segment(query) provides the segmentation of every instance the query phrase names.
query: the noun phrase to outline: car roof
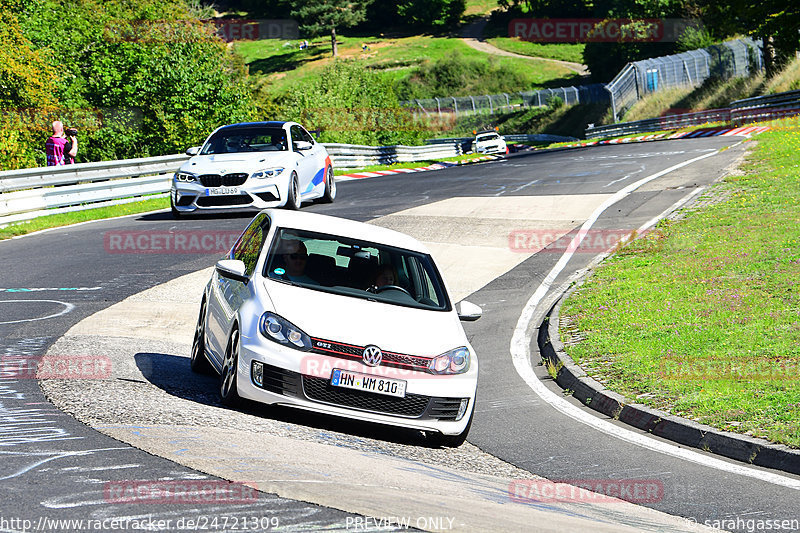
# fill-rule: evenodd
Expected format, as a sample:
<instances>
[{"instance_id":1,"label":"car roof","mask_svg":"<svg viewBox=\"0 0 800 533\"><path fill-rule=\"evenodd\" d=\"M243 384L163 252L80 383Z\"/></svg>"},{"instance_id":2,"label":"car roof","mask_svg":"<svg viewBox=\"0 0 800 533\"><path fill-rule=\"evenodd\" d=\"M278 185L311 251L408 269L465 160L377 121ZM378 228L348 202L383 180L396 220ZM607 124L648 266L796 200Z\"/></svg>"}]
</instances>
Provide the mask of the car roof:
<instances>
[{"instance_id":1,"label":"car roof","mask_svg":"<svg viewBox=\"0 0 800 533\"><path fill-rule=\"evenodd\" d=\"M431 252L418 240L406 234L374 225L342 218L306 212L300 212L278 209L265 209L274 226L285 228L298 229L348 237L406 249L427 254Z\"/></svg>"},{"instance_id":2,"label":"car roof","mask_svg":"<svg viewBox=\"0 0 800 533\"><path fill-rule=\"evenodd\" d=\"M260 121L256 122L245 122L226 125L219 128L220 130L230 128L238 127L255 126L278 127L282 127L289 122L287 121Z\"/></svg>"}]
</instances>

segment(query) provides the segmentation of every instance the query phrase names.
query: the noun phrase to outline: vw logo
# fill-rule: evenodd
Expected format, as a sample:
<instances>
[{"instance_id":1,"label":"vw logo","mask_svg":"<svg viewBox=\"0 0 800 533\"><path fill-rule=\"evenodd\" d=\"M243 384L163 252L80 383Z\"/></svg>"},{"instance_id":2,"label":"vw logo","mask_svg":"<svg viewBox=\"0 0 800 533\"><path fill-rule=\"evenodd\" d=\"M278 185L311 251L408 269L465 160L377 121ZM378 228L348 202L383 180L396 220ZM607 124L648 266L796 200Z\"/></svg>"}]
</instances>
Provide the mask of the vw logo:
<instances>
[{"instance_id":1,"label":"vw logo","mask_svg":"<svg viewBox=\"0 0 800 533\"><path fill-rule=\"evenodd\" d=\"M377 346L371 345L365 348L363 352L362 359L364 363L369 366L374 367L380 365L383 355L381 350Z\"/></svg>"}]
</instances>

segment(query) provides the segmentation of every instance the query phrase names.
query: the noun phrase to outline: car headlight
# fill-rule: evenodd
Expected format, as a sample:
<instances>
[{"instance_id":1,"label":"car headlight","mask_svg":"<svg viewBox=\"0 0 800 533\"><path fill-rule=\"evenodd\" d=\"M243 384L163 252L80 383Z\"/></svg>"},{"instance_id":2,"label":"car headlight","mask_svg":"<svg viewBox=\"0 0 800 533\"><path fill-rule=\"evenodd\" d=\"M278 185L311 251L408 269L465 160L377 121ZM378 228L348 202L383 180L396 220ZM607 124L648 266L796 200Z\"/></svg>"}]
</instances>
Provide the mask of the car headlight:
<instances>
[{"instance_id":1,"label":"car headlight","mask_svg":"<svg viewBox=\"0 0 800 533\"><path fill-rule=\"evenodd\" d=\"M190 173L177 171L174 176L175 180L181 182L192 182L197 181L197 176Z\"/></svg>"},{"instance_id":2,"label":"car headlight","mask_svg":"<svg viewBox=\"0 0 800 533\"><path fill-rule=\"evenodd\" d=\"M307 334L287 320L271 312L265 312L261 317L259 324L259 329L262 335L271 340L280 344L296 349L304 351L309 351L312 347L310 338Z\"/></svg>"},{"instance_id":3,"label":"car headlight","mask_svg":"<svg viewBox=\"0 0 800 533\"><path fill-rule=\"evenodd\" d=\"M459 374L468 371L470 360L470 352L468 348L464 347L460 347L433 358L429 364L429 370L436 374Z\"/></svg>"},{"instance_id":4,"label":"car headlight","mask_svg":"<svg viewBox=\"0 0 800 533\"><path fill-rule=\"evenodd\" d=\"M275 177L281 174L285 169L282 167L278 167L276 168L271 168L258 171L252 174L250 178L257 178L262 179Z\"/></svg>"}]
</instances>

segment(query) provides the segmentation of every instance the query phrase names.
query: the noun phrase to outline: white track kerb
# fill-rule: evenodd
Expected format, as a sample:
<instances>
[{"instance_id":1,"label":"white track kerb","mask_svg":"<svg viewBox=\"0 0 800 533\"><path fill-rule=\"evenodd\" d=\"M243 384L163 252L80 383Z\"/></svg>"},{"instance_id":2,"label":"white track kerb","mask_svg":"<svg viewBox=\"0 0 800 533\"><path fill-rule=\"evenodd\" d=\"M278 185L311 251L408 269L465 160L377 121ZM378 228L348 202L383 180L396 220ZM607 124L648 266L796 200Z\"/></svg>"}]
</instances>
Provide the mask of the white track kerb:
<instances>
[{"instance_id":1,"label":"white track kerb","mask_svg":"<svg viewBox=\"0 0 800 533\"><path fill-rule=\"evenodd\" d=\"M538 396L563 414L596 430L630 443L667 455L720 470L795 489L800 491L800 480L721 460L654 439L640 433L625 429L599 418L572 404L547 388L534 373L530 357L530 348L536 327L532 323L537 313L537 307L551 288L556 278L563 270L592 226L604 211L641 186L668 173L719 153L719 149L673 166L649 176L627 186L609 198L593 212L570 243L566 251L539 286L526 304L514 330L510 346L513 363L517 372ZM644 226L655 224L658 220L653 220Z\"/></svg>"}]
</instances>

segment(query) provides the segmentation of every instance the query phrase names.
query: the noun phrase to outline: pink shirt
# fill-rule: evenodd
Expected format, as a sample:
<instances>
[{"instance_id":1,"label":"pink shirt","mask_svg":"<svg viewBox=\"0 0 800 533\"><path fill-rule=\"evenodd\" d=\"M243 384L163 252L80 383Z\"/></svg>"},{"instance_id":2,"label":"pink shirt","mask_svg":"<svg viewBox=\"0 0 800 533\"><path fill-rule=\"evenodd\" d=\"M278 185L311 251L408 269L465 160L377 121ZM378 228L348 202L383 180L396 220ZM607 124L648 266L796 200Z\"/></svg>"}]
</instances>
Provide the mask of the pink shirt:
<instances>
[{"instance_id":1,"label":"pink shirt","mask_svg":"<svg viewBox=\"0 0 800 533\"><path fill-rule=\"evenodd\" d=\"M47 166L57 166L66 164L64 150L65 146L68 142L66 138L62 137L51 136L46 143Z\"/></svg>"}]
</instances>

